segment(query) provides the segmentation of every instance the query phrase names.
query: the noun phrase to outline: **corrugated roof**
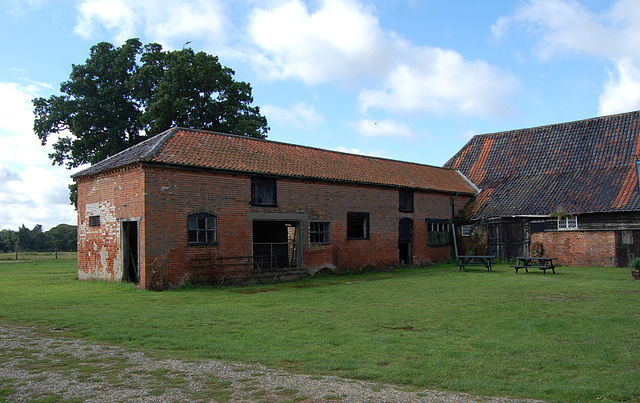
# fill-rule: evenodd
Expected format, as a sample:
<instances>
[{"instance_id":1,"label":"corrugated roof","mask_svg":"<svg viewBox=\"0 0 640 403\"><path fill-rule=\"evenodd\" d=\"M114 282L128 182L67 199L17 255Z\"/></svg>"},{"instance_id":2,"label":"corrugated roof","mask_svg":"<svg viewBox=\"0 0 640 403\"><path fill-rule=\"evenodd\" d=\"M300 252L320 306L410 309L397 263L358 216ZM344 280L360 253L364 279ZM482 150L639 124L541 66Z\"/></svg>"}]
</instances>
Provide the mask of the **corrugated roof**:
<instances>
[{"instance_id":1,"label":"corrugated roof","mask_svg":"<svg viewBox=\"0 0 640 403\"><path fill-rule=\"evenodd\" d=\"M373 157L351 154L214 132L179 128L173 128L94 165L74 175L74 178L94 175L140 162L149 162L177 166L208 168L220 170L303 178L360 183L459 193L473 194L475 190L459 173L451 169Z\"/></svg>"},{"instance_id":2,"label":"corrugated roof","mask_svg":"<svg viewBox=\"0 0 640 403\"><path fill-rule=\"evenodd\" d=\"M640 111L553 125L475 136L451 159L444 166L458 170L476 184L482 191L470 208L471 215L476 219L525 215L546 215L561 211L578 214L595 212L640 211L640 196L635 155L640 155Z\"/></svg>"}]
</instances>

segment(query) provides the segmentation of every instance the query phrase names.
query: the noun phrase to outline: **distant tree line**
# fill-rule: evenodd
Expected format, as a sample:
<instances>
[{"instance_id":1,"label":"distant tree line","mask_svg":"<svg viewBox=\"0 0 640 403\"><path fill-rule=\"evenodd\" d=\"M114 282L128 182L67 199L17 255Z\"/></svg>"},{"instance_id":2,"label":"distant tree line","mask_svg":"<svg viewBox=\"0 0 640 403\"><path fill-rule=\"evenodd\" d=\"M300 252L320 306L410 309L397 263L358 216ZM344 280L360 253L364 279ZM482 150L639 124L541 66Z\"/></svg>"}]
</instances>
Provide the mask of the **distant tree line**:
<instances>
[{"instance_id":1,"label":"distant tree line","mask_svg":"<svg viewBox=\"0 0 640 403\"><path fill-rule=\"evenodd\" d=\"M58 251L73 252L77 251L77 227L72 225L62 224L43 232L42 225L38 224L31 230L23 225L16 231L6 229L0 230L0 252L16 252L16 248L18 252L37 252Z\"/></svg>"}]
</instances>

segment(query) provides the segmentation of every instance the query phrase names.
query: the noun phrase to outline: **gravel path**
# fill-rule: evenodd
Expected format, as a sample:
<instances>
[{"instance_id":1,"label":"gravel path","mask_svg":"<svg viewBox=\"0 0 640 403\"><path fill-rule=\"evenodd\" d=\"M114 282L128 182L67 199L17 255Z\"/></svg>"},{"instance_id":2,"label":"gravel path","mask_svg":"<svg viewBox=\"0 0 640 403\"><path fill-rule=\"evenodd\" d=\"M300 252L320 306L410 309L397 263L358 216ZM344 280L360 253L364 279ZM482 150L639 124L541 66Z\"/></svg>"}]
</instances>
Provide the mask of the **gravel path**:
<instances>
[{"instance_id":1,"label":"gravel path","mask_svg":"<svg viewBox=\"0 0 640 403\"><path fill-rule=\"evenodd\" d=\"M142 353L121 348L61 337L54 332L42 334L29 327L0 326L0 401L21 402L39 399L48 401L93 402L116 401L139 402L186 402L209 401L252 402L322 402L326 401L357 402L531 402L534 400L519 400L426 390L418 391L405 391L392 385L379 384L328 376L297 375L256 365L232 364L213 361L192 362L170 359L155 359Z\"/></svg>"}]
</instances>

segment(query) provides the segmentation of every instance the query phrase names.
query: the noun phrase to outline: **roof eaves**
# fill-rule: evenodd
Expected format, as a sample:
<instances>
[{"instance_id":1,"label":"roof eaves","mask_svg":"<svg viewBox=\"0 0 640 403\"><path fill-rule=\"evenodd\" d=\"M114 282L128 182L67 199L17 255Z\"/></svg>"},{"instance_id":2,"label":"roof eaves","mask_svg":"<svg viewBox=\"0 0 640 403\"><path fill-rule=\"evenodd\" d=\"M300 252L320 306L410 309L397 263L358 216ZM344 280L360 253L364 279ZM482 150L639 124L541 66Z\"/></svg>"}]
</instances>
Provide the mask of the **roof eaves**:
<instances>
[{"instance_id":1,"label":"roof eaves","mask_svg":"<svg viewBox=\"0 0 640 403\"><path fill-rule=\"evenodd\" d=\"M158 152L169 138L170 138L181 129L177 128L172 128L133 146L117 153L83 170L71 175L71 178L74 179L79 177L90 176L109 171L122 168L136 164L140 162L145 162L151 160ZM156 142L148 150L139 156L135 156L129 160L112 166L108 164L128 153L132 153L132 150L136 147L143 147L148 142Z\"/></svg>"},{"instance_id":2,"label":"roof eaves","mask_svg":"<svg viewBox=\"0 0 640 403\"><path fill-rule=\"evenodd\" d=\"M342 183L355 184L378 187L410 189L431 192L449 194L457 194L473 196L477 194L472 191L448 190L431 187L426 187L414 186L409 188L399 184L388 184L376 182L353 180L334 178L328 178L300 175L287 174L252 170L245 170L226 168L209 167L186 164L154 161L142 161L147 166L168 167L172 167L180 169L202 170L207 171L224 172L232 174L237 174L267 176L278 178L290 178L304 180L310 180L324 182ZM471 183L469 183L473 189L478 189Z\"/></svg>"}]
</instances>

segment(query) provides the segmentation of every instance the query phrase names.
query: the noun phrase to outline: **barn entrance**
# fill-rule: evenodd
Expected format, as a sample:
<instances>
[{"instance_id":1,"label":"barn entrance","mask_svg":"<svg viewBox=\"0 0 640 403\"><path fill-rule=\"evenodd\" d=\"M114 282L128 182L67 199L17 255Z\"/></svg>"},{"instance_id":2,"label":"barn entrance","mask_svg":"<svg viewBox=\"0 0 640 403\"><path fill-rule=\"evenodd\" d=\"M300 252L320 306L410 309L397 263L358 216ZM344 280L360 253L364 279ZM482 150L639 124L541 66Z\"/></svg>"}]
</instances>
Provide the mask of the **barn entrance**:
<instances>
[{"instance_id":1,"label":"barn entrance","mask_svg":"<svg viewBox=\"0 0 640 403\"><path fill-rule=\"evenodd\" d=\"M299 222L287 221L253 221L253 255L256 260L262 262L263 269L271 269L294 268L299 266L299 251L300 249Z\"/></svg>"},{"instance_id":2,"label":"barn entrance","mask_svg":"<svg viewBox=\"0 0 640 403\"><path fill-rule=\"evenodd\" d=\"M635 257L640 257L640 231L624 230L626 231L615 231L615 258L617 267L629 267L629 266Z\"/></svg>"},{"instance_id":3,"label":"barn entrance","mask_svg":"<svg viewBox=\"0 0 640 403\"><path fill-rule=\"evenodd\" d=\"M121 221L122 253L122 258L123 276L122 280L126 282L139 283L139 252L138 221Z\"/></svg>"},{"instance_id":4,"label":"barn entrance","mask_svg":"<svg viewBox=\"0 0 640 403\"><path fill-rule=\"evenodd\" d=\"M523 219L502 219L487 223L487 251L489 255L495 255L498 259L507 260L519 256L529 256L530 244L531 240L530 235L529 222Z\"/></svg>"},{"instance_id":5,"label":"barn entrance","mask_svg":"<svg viewBox=\"0 0 640 403\"><path fill-rule=\"evenodd\" d=\"M399 235L398 242L399 258L400 264L409 264L413 263L412 260L413 253L412 249L413 239L413 221L409 218L402 218L399 223Z\"/></svg>"}]
</instances>

